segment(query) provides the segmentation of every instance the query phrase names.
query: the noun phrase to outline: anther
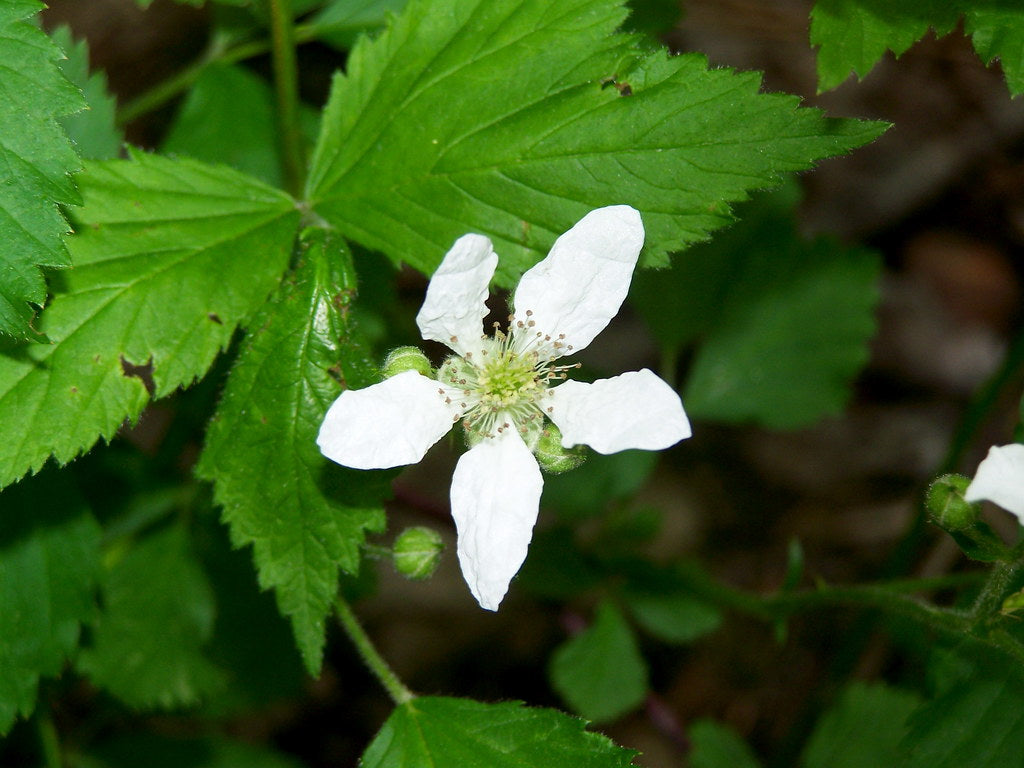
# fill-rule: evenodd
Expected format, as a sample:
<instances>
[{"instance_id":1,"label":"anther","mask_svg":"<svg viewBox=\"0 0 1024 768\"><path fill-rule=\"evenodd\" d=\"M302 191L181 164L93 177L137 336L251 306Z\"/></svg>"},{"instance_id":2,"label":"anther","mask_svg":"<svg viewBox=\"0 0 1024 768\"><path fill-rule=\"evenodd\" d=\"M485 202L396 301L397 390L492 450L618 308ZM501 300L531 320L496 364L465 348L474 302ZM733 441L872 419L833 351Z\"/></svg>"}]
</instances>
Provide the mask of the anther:
<instances>
[{"instance_id":1,"label":"anther","mask_svg":"<svg viewBox=\"0 0 1024 768\"><path fill-rule=\"evenodd\" d=\"M526 314L529 318L530 317L533 315L533 311L531 310L526 310Z\"/></svg>"},{"instance_id":2,"label":"anther","mask_svg":"<svg viewBox=\"0 0 1024 768\"><path fill-rule=\"evenodd\" d=\"M450 337L450 341L453 343L455 343L458 341L457 336L454 336L454 335Z\"/></svg>"}]
</instances>

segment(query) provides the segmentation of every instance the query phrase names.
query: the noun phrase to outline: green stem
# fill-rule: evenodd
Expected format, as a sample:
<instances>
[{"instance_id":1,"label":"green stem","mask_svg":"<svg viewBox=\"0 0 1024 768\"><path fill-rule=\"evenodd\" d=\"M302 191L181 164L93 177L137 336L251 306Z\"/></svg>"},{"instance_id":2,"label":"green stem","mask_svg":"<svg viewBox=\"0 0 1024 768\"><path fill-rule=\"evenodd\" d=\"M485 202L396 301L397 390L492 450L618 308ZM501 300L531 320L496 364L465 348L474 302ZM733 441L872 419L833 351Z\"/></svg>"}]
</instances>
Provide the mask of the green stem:
<instances>
[{"instance_id":1,"label":"green stem","mask_svg":"<svg viewBox=\"0 0 1024 768\"><path fill-rule=\"evenodd\" d=\"M191 87L207 67L217 63L226 64L237 63L269 52L272 48L270 40L257 40L234 44L228 44L224 38L215 38L201 58L173 76L141 94L118 109L116 119L118 125L123 126L151 111L155 110ZM303 25L293 28L293 38L295 45L311 41L332 28L330 26Z\"/></svg>"},{"instance_id":2,"label":"green stem","mask_svg":"<svg viewBox=\"0 0 1024 768\"><path fill-rule=\"evenodd\" d=\"M282 152L283 173L287 190L296 196L300 196L304 182L304 168L303 147L299 119L298 76L296 57L296 44L290 0L269 0L272 38L272 55L274 74L274 82L277 104L277 119Z\"/></svg>"},{"instance_id":3,"label":"green stem","mask_svg":"<svg viewBox=\"0 0 1024 768\"><path fill-rule=\"evenodd\" d=\"M37 716L37 729L45 768L62 768L63 764L59 739L57 731L52 719L48 712L40 712Z\"/></svg>"},{"instance_id":4,"label":"green stem","mask_svg":"<svg viewBox=\"0 0 1024 768\"><path fill-rule=\"evenodd\" d=\"M1014 552L1014 559L995 563L968 613L972 628L978 630L994 615L1000 612L1004 600L1013 588L1016 580L1024 568L1024 554L1019 546Z\"/></svg>"},{"instance_id":5,"label":"green stem","mask_svg":"<svg viewBox=\"0 0 1024 768\"><path fill-rule=\"evenodd\" d=\"M364 662L386 690L397 706L411 701L415 696L400 680L391 669L375 647L344 598L339 595L335 602L335 612L344 630L356 648Z\"/></svg>"}]
</instances>

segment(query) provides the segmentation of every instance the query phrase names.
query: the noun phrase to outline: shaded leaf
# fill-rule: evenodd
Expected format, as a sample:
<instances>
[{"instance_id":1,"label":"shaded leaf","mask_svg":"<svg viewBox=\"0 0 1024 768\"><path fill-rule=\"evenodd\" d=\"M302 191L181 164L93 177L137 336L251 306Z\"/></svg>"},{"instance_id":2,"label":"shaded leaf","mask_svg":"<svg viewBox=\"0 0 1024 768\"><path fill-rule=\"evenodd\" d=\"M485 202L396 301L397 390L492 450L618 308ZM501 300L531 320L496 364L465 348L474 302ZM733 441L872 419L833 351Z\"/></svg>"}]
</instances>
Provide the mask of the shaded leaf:
<instances>
[{"instance_id":1,"label":"shaded leaf","mask_svg":"<svg viewBox=\"0 0 1024 768\"><path fill-rule=\"evenodd\" d=\"M764 196L745 208L743 221L705 245L693 248L666 273L637 274L631 293L632 304L641 312L664 347L676 349L696 343L696 352L682 396L691 417L729 421L754 421L772 428L792 428L812 423L825 415L839 413L849 396L851 381L868 358L868 341L875 331L874 310L878 297L879 260L873 252L841 246L823 237L809 242L798 235L793 224L793 196L788 194Z\"/></svg>"},{"instance_id":2,"label":"shaded leaf","mask_svg":"<svg viewBox=\"0 0 1024 768\"><path fill-rule=\"evenodd\" d=\"M832 707L821 716L805 749L801 764L805 768L864 768L868 766L892 766L898 763L898 746L907 729L907 718L922 702L917 694L884 685L853 682L843 692Z\"/></svg>"},{"instance_id":3,"label":"shaded leaf","mask_svg":"<svg viewBox=\"0 0 1024 768\"><path fill-rule=\"evenodd\" d=\"M214 64L205 68L189 91L164 139L161 149L166 153L187 155L206 162L225 163L274 186L282 185L282 164L275 115L274 96L267 82L240 65ZM317 113L304 105L300 110L301 125L310 145L315 140L318 124Z\"/></svg>"},{"instance_id":4,"label":"shaded leaf","mask_svg":"<svg viewBox=\"0 0 1024 768\"><path fill-rule=\"evenodd\" d=\"M34 709L40 676L56 675L78 643L81 623L94 617L94 594L99 566L100 530L85 504L63 476L50 472L12 487L0 494L0 735L7 732L17 716L29 716Z\"/></svg>"},{"instance_id":5,"label":"shaded leaf","mask_svg":"<svg viewBox=\"0 0 1024 768\"><path fill-rule=\"evenodd\" d=\"M177 738L149 733L128 733L99 745L83 760L81 768L138 768L140 756L144 756L146 768L302 768L299 761L270 749L219 737L189 738Z\"/></svg>"},{"instance_id":6,"label":"shaded leaf","mask_svg":"<svg viewBox=\"0 0 1024 768\"><path fill-rule=\"evenodd\" d=\"M82 158L98 160L115 158L119 155L124 137L115 122L116 100L108 91L106 76L101 72L89 73L89 46L84 39L74 42L70 28L61 25L51 33L52 40L65 51L67 59L61 63L61 69L66 77L82 91L87 105L86 109L63 117L60 123Z\"/></svg>"},{"instance_id":7,"label":"shaded leaf","mask_svg":"<svg viewBox=\"0 0 1024 768\"><path fill-rule=\"evenodd\" d=\"M553 686L572 709L588 719L599 722L613 720L639 705L645 698L647 691L647 666L639 651L632 631L616 607L611 602L603 602L598 608L591 626L559 647L550 658L549 673Z\"/></svg>"},{"instance_id":8,"label":"shaded leaf","mask_svg":"<svg viewBox=\"0 0 1024 768\"><path fill-rule=\"evenodd\" d=\"M687 730L687 735L691 745L691 751L688 766L692 768L757 768L760 764L745 741L729 727L710 720L697 720Z\"/></svg>"},{"instance_id":9,"label":"shaded leaf","mask_svg":"<svg viewBox=\"0 0 1024 768\"><path fill-rule=\"evenodd\" d=\"M98 686L106 689L129 705L142 708L171 707L194 703L223 684L222 673L208 661L202 650L212 634L214 615L213 594L181 528L174 527L152 535L131 547L103 578L102 589L103 608L94 627L91 647L82 649L76 666Z\"/></svg>"}]
</instances>

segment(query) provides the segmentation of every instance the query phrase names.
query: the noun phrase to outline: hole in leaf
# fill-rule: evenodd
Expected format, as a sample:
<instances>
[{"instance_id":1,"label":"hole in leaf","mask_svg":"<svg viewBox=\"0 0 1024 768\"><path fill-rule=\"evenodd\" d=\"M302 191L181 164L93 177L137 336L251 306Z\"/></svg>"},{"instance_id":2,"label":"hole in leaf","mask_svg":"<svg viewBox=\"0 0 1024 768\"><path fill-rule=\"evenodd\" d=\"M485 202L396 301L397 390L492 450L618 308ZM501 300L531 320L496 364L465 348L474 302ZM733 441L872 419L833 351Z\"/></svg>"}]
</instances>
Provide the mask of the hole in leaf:
<instances>
[{"instance_id":1,"label":"hole in leaf","mask_svg":"<svg viewBox=\"0 0 1024 768\"><path fill-rule=\"evenodd\" d=\"M120 361L123 374L127 377L134 377L139 379L145 387L148 393L152 396L155 390L155 382L153 378L153 367L151 358L144 365L137 365L130 362L121 356Z\"/></svg>"}]
</instances>

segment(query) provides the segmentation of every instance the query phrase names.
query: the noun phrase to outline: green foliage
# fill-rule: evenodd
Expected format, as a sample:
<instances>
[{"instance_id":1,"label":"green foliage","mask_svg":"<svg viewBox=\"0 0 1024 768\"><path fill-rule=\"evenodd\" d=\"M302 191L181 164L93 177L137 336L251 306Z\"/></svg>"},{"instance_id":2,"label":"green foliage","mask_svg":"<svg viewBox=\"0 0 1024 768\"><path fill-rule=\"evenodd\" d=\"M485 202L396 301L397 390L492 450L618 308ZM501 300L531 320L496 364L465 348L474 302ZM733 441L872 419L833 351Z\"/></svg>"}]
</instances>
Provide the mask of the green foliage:
<instances>
[{"instance_id":1,"label":"green foliage","mask_svg":"<svg viewBox=\"0 0 1024 768\"><path fill-rule=\"evenodd\" d=\"M282 185L281 155L274 115L273 93L265 81L245 68L237 65L215 64L205 68L194 84L181 106L161 146L162 151L169 154L181 154L212 163L224 163L274 186ZM311 145L316 135L319 119L314 111L305 106L300 113L304 133Z\"/></svg>"},{"instance_id":2,"label":"green foliage","mask_svg":"<svg viewBox=\"0 0 1024 768\"><path fill-rule=\"evenodd\" d=\"M323 30L319 35L324 41L341 49L350 49L360 34L382 27L390 14L398 13L405 7L407 0L330 0L310 21Z\"/></svg>"},{"instance_id":3,"label":"green foliage","mask_svg":"<svg viewBox=\"0 0 1024 768\"><path fill-rule=\"evenodd\" d=\"M747 744L730 728L710 720L697 720L689 727L687 733L691 746L689 768L758 768L760 764ZM882 768L880 763L876 768Z\"/></svg>"},{"instance_id":4,"label":"green foliage","mask_svg":"<svg viewBox=\"0 0 1024 768\"><path fill-rule=\"evenodd\" d=\"M853 72L863 79L888 49L898 56L932 29L940 37L951 32L962 17L965 31L971 37L975 49L986 65L999 58L1011 92L1016 95L1024 92L1024 8L1015 0L960 0L952 4L946 0L817 0L812 12L811 44L820 47L818 55L819 90L827 90L841 83Z\"/></svg>"},{"instance_id":5,"label":"green foliage","mask_svg":"<svg viewBox=\"0 0 1024 768\"><path fill-rule=\"evenodd\" d=\"M791 193L764 196L744 208L744 220L709 243L692 248L666 273L652 272L636 275L631 293L633 304L649 323L660 343L674 356L683 346L698 344L683 396L690 418L737 422L752 420L771 428L792 428L813 423L825 415L838 413L848 398L850 381L868 358L868 342L875 329L873 313L878 296L879 259L869 251L844 247L823 238L808 242L797 234L793 221L794 200Z\"/></svg>"},{"instance_id":6,"label":"green foliage","mask_svg":"<svg viewBox=\"0 0 1024 768\"><path fill-rule=\"evenodd\" d=\"M209 662L202 650L211 637L214 620L213 594L182 527L172 527L132 544L103 577L101 587L103 609L93 628L91 645L82 649L76 666L97 685L109 691L131 706L141 708L167 708L194 703L223 684L222 673Z\"/></svg>"},{"instance_id":7,"label":"green foliage","mask_svg":"<svg viewBox=\"0 0 1024 768\"><path fill-rule=\"evenodd\" d=\"M362 39L351 52L346 74L336 76L310 173L307 196L315 210L348 237L429 274L456 237L470 231L489 235L502 258L498 279L507 283L547 250L554 238L594 206L627 202L643 212L648 263L665 264L667 251L680 249L730 220L728 201L743 199L748 190L779 183L780 173L809 167L816 159L837 154L876 138L881 125L826 120L791 97L758 93L759 76L708 68L702 56L644 52L637 36L613 33L626 14L615 0L574 0L554 5L546 0L503 0L454 3L440 14L429 0L416 0L375 40Z\"/></svg>"},{"instance_id":8,"label":"green foliage","mask_svg":"<svg viewBox=\"0 0 1024 768\"><path fill-rule=\"evenodd\" d=\"M639 625L652 635L663 641L671 643L689 643L718 629L722 620L721 612L714 606L684 591L661 591L653 592L629 591L625 597L626 604Z\"/></svg>"},{"instance_id":9,"label":"green foliage","mask_svg":"<svg viewBox=\"0 0 1024 768\"><path fill-rule=\"evenodd\" d=\"M84 502L69 484L67 478L50 471L0 493L0 735L8 731L17 716L29 716L35 706L38 678L57 674L79 641L80 624L92 618L95 610L93 597L99 565L99 529Z\"/></svg>"},{"instance_id":10,"label":"green foliage","mask_svg":"<svg viewBox=\"0 0 1024 768\"><path fill-rule=\"evenodd\" d=\"M80 168L80 162L57 120L86 106L80 93L59 71L56 63L61 57L61 51L29 18L44 6L35 0L9 0L0 6L0 84L0 215L0 275L0 334L24 339L37 338L29 324L34 314L30 304L41 306L46 298L46 283L39 267L66 267L71 264L60 237L69 227L58 209L58 204L78 204L79 196L69 174Z\"/></svg>"},{"instance_id":11,"label":"green foliage","mask_svg":"<svg viewBox=\"0 0 1024 768\"><path fill-rule=\"evenodd\" d=\"M176 738L147 733L122 736L98 746L81 763L81 768L137 768L141 756L145 756L146 768L301 768L301 763L275 751L220 737Z\"/></svg>"},{"instance_id":12,"label":"green foliage","mask_svg":"<svg viewBox=\"0 0 1024 768\"><path fill-rule=\"evenodd\" d=\"M898 762L898 746L906 731L907 719L922 701L917 694L884 685L855 682L846 688L832 707L819 720L802 756L801 768L866 768L870 766L896 766Z\"/></svg>"},{"instance_id":13,"label":"green foliage","mask_svg":"<svg viewBox=\"0 0 1024 768\"><path fill-rule=\"evenodd\" d=\"M528 708L517 702L489 704L462 699L437 697L420 697L397 707L362 757L360 768L410 768L414 766L458 766L462 768L550 768L554 766L572 766L576 768L627 768L635 752L618 747L605 737L585 730L583 721L550 709Z\"/></svg>"},{"instance_id":14,"label":"green foliage","mask_svg":"<svg viewBox=\"0 0 1024 768\"><path fill-rule=\"evenodd\" d=\"M374 366L364 357L350 322L348 308L354 296L354 276L348 252L339 240L321 229L307 232L305 255L296 273L251 323L252 333L242 350L210 428L198 473L214 482L217 502L222 505L236 547L252 543L261 586L275 589L281 612L290 618L304 661L311 674L319 672L324 638L324 621L337 590L339 570L356 574L365 530L382 531L385 519L379 504L386 493L378 473L362 473L332 465L317 450L316 435L329 405L345 386L358 388L370 384L376 374Z\"/></svg>"},{"instance_id":15,"label":"green foliage","mask_svg":"<svg viewBox=\"0 0 1024 768\"><path fill-rule=\"evenodd\" d=\"M1019 765L1024 751L1024 683L1019 670L1010 660L998 655L991 655L977 664L964 666L959 678L948 680L938 696L912 713L908 721L909 731L899 745L901 758L894 764L896 768L1000 768Z\"/></svg>"},{"instance_id":16,"label":"green foliage","mask_svg":"<svg viewBox=\"0 0 1024 768\"><path fill-rule=\"evenodd\" d=\"M82 158L98 160L117 158L123 143L123 136L115 124L116 100L108 93L106 76L103 72L89 73L89 46L84 39L75 43L68 27L62 26L54 30L51 36L54 42L63 49L67 57L61 64L61 70L68 80L81 90L87 105L87 109L61 118L60 124Z\"/></svg>"},{"instance_id":17,"label":"green foliage","mask_svg":"<svg viewBox=\"0 0 1024 768\"><path fill-rule=\"evenodd\" d=\"M648 689L647 666L639 651L634 634L614 604L606 601L598 606L591 626L559 647L551 657L549 673L553 686L572 709L588 719L598 722L613 720L638 706L644 699Z\"/></svg>"},{"instance_id":18,"label":"green foliage","mask_svg":"<svg viewBox=\"0 0 1024 768\"><path fill-rule=\"evenodd\" d=\"M0 348L0 420L11 439L0 442L0 487L41 467L49 455L64 463L103 437L109 437L127 420L135 420L151 393L158 398L204 374L217 352L229 342L236 325L267 297L287 263L299 214L288 196L227 168L136 153L131 160L94 163L79 178L86 203L76 214L77 235L68 239L76 269L60 274L59 291L37 325L52 343Z\"/></svg>"}]
</instances>

